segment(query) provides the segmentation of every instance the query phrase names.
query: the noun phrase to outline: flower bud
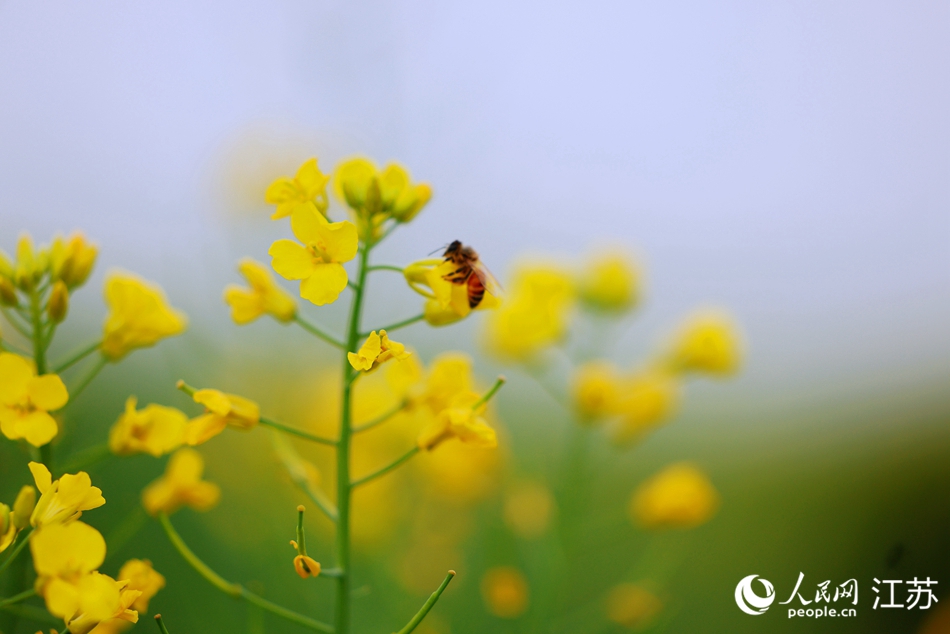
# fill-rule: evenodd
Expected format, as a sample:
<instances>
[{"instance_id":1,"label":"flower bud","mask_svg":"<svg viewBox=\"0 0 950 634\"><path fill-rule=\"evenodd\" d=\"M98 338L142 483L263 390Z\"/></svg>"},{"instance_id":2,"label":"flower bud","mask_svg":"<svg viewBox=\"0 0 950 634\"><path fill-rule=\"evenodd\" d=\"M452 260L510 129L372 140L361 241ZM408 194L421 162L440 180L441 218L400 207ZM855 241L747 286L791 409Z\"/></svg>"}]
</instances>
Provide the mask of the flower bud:
<instances>
[{"instance_id":1,"label":"flower bud","mask_svg":"<svg viewBox=\"0 0 950 634\"><path fill-rule=\"evenodd\" d=\"M69 241L64 243L62 239L56 238L50 251L50 269L52 277L63 281L69 289L78 286L85 282L89 276L95 263L98 252L97 248L86 241L83 235L77 233L70 237Z\"/></svg>"},{"instance_id":2,"label":"flower bud","mask_svg":"<svg viewBox=\"0 0 950 634\"><path fill-rule=\"evenodd\" d=\"M18 243L16 262L14 270L14 281L16 286L24 290L29 290L33 288L37 269L37 257L35 253L32 240L29 235L22 235Z\"/></svg>"},{"instance_id":3,"label":"flower bud","mask_svg":"<svg viewBox=\"0 0 950 634\"><path fill-rule=\"evenodd\" d=\"M13 307L17 306L19 302L16 294L16 290L11 281L8 277L0 276L0 304Z\"/></svg>"},{"instance_id":4,"label":"flower bud","mask_svg":"<svg viewBox=\"0 0 950 634\"><path fill-rule=\"evenodd\" d=\"M393 207L392 214L393 218L402 223L408 223L416 216L429 201L432 196L432 188L427 184L419 184L414 187L408 188L403 191L397 199Z\"/></svg>"},{"instance_id":5,"label":"flower bud","mask_svg":"<svg viewBox=\"0 0 950 634\"><path fill-rule=\"evenodd\" d=\"M0 503L0 540L5 535L12 524L12 515L10 511L10 507L6 504Z\"/></svg>"},{"instance_id":6,"label":"flower bud","mask_svg":"<svg viewBox=\"0 0 950 634\"><path fill-rule=\"evenodd\" d=\"M0 278L12 278L14 273L14 267L8 255L0 249Z\"/></svg>"},{"instance_id":7,"label":"flower bud","mask_svg":"<svg viewBox=\"0 0 950 634\"><path fill-rule=\"evenodd\" d=\"M69 295L66 283L62 280L58 280L54 284L49 298L47 304L47 312L50 319L53 323L60 323L65 319L69 306Z\"/></svg>"},{"instance_id":8,"label":"flower bud","mask_svg":"<svg viewBox=\"0 0 950 634\"><path fill-rule=\"evenodd\" d=\"M28 526L36 503L36 491L33 486L25 485L21 489L14 503L12 517L13 524L16 526L17 530L21 530Z\"/></svg>"}]
</instances>

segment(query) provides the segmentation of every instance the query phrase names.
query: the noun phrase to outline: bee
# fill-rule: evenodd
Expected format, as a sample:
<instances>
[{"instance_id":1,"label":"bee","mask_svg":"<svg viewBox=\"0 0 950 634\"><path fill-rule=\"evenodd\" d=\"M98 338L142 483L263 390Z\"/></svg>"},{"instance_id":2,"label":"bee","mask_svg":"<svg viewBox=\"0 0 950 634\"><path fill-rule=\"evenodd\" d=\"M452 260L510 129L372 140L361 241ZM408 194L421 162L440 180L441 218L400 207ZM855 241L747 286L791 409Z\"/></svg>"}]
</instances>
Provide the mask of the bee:
<instances>
[{"instance_id":1,"label":"bee","mask_svg":"<svg viewBox=\"0 0 950 634\"><path fill-rule=\"evenodd\" d=\"M475 309L482 301L487 290L493 292L498 285L491 273L481 264L477 252L472 248L464 245L456 239L446 247L443 256L446 262L450 262L457 268L442 276L445 280L458 285L466 285L468 300L470 308Z\"/></svg>"}]
</instances>

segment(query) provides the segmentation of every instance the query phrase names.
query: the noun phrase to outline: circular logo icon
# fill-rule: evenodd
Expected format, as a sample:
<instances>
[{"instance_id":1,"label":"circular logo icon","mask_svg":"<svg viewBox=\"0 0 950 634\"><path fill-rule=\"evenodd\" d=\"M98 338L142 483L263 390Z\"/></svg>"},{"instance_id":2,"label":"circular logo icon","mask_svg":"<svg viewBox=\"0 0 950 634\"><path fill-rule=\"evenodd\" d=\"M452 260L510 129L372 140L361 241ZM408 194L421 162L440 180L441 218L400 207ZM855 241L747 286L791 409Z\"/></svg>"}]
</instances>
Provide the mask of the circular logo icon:
<instances>
[{"instance_id":1,"label":"circular logo icon","mask_svg":"<svg viewBox=\"0 0 950 634\"><path fill-rule=\"evenodd\" d=\"M736 587L735 594L735 599L738 606L743 612L752 615L759 615L764 614L773 602L775 598L773 585L767 580L758 576L753 574L746 577L741 580ZM760 596L752 589L752 584L757 578L764 588L765 592L765 596Z\"/></svg>"}]
</instances>

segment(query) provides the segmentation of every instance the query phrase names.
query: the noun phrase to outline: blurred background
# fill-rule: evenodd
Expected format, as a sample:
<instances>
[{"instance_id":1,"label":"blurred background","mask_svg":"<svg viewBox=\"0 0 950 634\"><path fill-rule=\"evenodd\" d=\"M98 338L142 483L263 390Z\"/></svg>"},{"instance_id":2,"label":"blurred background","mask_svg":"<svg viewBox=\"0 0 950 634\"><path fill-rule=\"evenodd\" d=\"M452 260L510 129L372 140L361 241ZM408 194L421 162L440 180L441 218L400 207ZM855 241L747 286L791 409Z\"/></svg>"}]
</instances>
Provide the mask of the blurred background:
<instances>
[{"instance_id":1,"label":"blurred background","mask_svg":"<svg viewBox=\"0 0 950 634\"><path fill-rule=\"evenodd\" d=\"M159 283L191 320L188 333L106 369L68 414L83 423L62 444L62 452L101 443L128 395L187 409L175 379L245 393L275 415L317 427L328 414L338 356L329 348L271 322L238 328L220 297L243 255L266 261L269 243L288 234L262 200L266 185L316 155L325 170L352 154L399 161L436 191L427 209L379 250L379 262L410 263L456 238L473 245L501 280L520 259L536 254L570 264L606 245L623 245L637 254L647 283L642 304L610 343L610 357L627 366L649 353L693 306L722 305L743 327L747 358L737 379L691 383L677 419L632 450L619 451L597 440L587 483L593 499L575 580L580 588L557 632L625 631L604 621L602 593L617 583L650 579L665 605L655 631L916 632L933 611L871 610L871 578L936 577L941 599L950 587L950 135L950 5L944 2L437 3L427 2L35 3L5 0L0 5L0 247L10 254L24 229L41 242L79 228L100 246L99 265L87 289L76 295L56 349L63 354L97 335L104 313L99 287L107 270L122 268ZM472 459L480 480L433 491L425 457L393 481L394 493L376 492L363 542L359 631L384 631L405 621L451 566L460 573L426 624L432 634L542 631L532 608L506 619L487 608L478 581L493 566L531 570L546 558L542 540L519 537L503 521L505 500L533 483L552 481L551 460L571 432L570 417L518 368L505 368L480 351L477 318L437 331L416 324L401 337L427 360L446 348L470 352L485 385L501 370L512 379L495 404L503 445L492 457L445 456L443 474ZM289 572L295 505L303 501L273 459L263 429L250 435L228 434L204 448L209 477L225 489L221 506L203 516L185 510L175 520L185 538L223 575L318 616L329 614L330 583L302 582ZM181 563L155 524L147 523L106 562L106 573L131 556L150 557L169 582L153 602L174 632L235 629L295 631L217 593ZM723 499L718 516L695 531L644 532L626 520L626 502L636 485L671 461L689 460L704 468ZM739 578L759 573L786 594L801 571L810 582L860 580L858 619L798 622L774 611L759 619L740 613L732 597ZM162 462L141 456L101 464L90 470L109 503L87 519L100 528L128 525L141 487L161 472ZM418 312L419 298L384 275L371 291L367 323L384 323ZM3 500L26 479L19 452L7 442L0 450ZM315 322L340 324L345 311L340 305L306 311ZM330 531L312 517L328 557ZM307 449L324 472L320 450Z\"/></svg>"}]
</instances>

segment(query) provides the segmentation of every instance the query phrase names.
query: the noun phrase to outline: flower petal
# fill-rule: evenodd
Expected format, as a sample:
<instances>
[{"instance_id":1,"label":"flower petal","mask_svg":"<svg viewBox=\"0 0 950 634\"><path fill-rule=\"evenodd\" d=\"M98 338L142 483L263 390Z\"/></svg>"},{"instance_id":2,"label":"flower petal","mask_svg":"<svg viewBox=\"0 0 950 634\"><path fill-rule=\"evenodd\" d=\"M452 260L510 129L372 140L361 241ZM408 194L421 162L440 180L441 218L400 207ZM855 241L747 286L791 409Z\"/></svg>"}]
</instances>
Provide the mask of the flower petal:
<instances>
[{"instance_id":1,"label":"flower petal","mask_svg":"<svg viewBox=\"0 0 950 634\"><path fill-rule=\"evenodd\" d=\"M40 447L48 443L55 437L58 432L58 426L55 420L47 413L43 411L35 411L20 419L19 426L20 435L27 440L30 444L36 447Z\"/></svg>"},{"instance_id":2,"label":"flower petal","mask_svg":"<svg viewBox=\"0 0 950 634\"><path fill-rule=\"evenodd\" d=\"M302 297L319 306L331 303L336 300L341 292L346 288L348 280L346 271L342 265L337 263L315 265L312 275L301 282L300 291Z\"/></svg>"},{"instance_id":3,"label":"flower petal","mask_svg":"<svg viewBox=\"0 0 950 634\"><path fill-rule=\"evenodd\" d=\"M299 205L295 208L291 216L291 228L295 236L304 244L310 244L318 242L321 237L320 229L329 223L318 211L313 203L309 202Z\"/></svg>"},{"instance_id":4,"label":"flower petal","mask_svg":"<svg viewBox=\"0 0 950 634\"><path fill-rule=\"evenodd\" d=\"M286 279L304 279L313 274L315 264L311 255L307 249L293 240L283 239L273 243L267 253L272 256L272 266L277 273Z\"/></svg>"},{"instance_id":5,"label":"flower petal","mask_svg":"<svg viewBox=\"0 0 950 634\"><path fill-rule=\"evenodd\" d=\"M68 400L68 393L66 388L59 376L54 374L49 374L32 378L27 384L27 392L33 405L40 409L48 411L54 411L64 406Z\"/></svg>"},{"instance_id":6,"label":"flower petal","mask_svg":"<svg viewBox=\"0 0 950 634\"><path fill-rule=\"evenodd\" d=\"M319 229L327 252L334 262L348 262L356 256L358 249L358 234L356 226L348 221L343 221L334 223L329 223Z\"/></svg>"},{"instance_id":7,"label":"flower petal","mask_svg":"<svg viewBox=\"0 0 950 634\"><path fill-rule=\"evenodd\" d=\"M0 353L0 403L10 405L18 403L24 396L29 379L35 375L34 367L28 359L12 353Z\"/></svg>"}]
</instances>

